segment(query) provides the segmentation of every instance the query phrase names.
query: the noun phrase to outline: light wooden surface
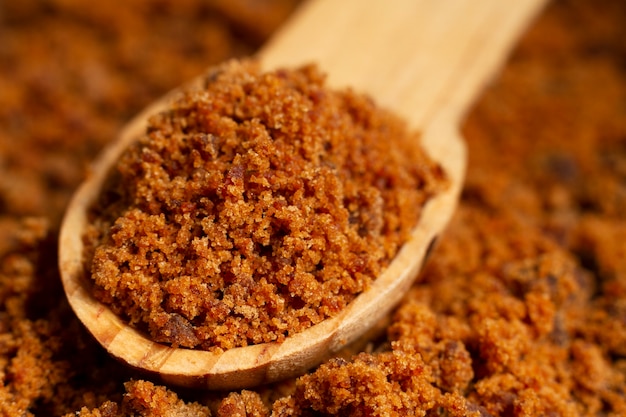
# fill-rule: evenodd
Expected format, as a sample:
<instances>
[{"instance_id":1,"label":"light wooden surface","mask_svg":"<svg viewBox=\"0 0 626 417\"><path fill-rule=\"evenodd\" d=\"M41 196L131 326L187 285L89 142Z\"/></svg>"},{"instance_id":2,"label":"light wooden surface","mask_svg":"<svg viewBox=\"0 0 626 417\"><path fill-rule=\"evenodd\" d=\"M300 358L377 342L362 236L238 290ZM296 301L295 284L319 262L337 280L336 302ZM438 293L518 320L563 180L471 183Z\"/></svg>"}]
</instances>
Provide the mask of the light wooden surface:
<instances>
[{"instance_id":1,"label":"light wooden surface","mask_svg":"<svg viewBox=\"0 0 626 417\"><path fill-rule=\"evenodd\" d=\"M94 164L91 172L70 203L61 229L59 260L63 283L71 305L80 319L99 342L115 357L133 367L155 374L168 383L212 389L231 389L251 386L296 375L317 364L321 358L351 342L395 306L417 275L428 247L446 225L455 208L462 184L466 165L466 150L457 130L463 116L506 58L519 35L544 4L544 0L309 0L258 55L266 69L316 62L329 74L329 83L336 87L350 86L359 91L371 94L379 104L392 109L407 119L411 126L422 131L424 146L433 157L442 163L452 180L452 187L428 203L413 234L392 263L367 292L363 293L340 314L282 342L232 349L221 355L185 349L173 349L152 342L143 335L132 329L91 296L89 279L84 275L82 231L86 222L86 211L98 195L108 168L130 142L144 131L146 115L165 108L171 95L155 103L135 118Z\"/></svg>"}]
</instances>

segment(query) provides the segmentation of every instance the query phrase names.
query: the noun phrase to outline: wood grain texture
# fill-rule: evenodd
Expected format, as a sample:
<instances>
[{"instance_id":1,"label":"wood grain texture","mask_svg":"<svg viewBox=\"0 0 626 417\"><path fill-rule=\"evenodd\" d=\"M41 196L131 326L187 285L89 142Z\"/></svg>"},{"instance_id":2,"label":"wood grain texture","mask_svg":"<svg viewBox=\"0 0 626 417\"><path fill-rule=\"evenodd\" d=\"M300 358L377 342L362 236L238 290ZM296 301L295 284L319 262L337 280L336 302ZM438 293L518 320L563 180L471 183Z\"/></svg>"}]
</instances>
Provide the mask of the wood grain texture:
<instances>
[{"instance_id":1,"label":"wood grain texture","mask_svg":"<svg viewBox=\"0 0 626 417\"><path fill-rule=\"evenodd\" d=\"M546 0L352 0L309 0L259 54L262 65L268 69L316 62L329 76L329 85L336 87L353 87L356 91L369 93L379 103L406 118L410 126L423 132L422 140L429 154L443 165L451 179L451 187L444 193L429 201L411 237L391 264L372 286L338 315L284 341L228 350L222 354L184 349L174 349L153 342L129 326L91 296L91 284L83 269L83 251L82 232L87 221L86 211L98 195L108 170L123 150L145 130L147 116L167 106L174 92L156 102L130 122L94 164L88 177L77 191L68 208L61 228L59 262L64 287L72 308L94 337L115 357L133 367L157 375L167 383L211 389L232 389L252 386L300 374L316 364L330 352L336 351L360 335L391 310L409 288L422 265L422 261L431 242L446 225L456 206L466 167L466 150L458 131L459 124L475 99L504 61L519 35Z\"/></svg>"}]
</instances>

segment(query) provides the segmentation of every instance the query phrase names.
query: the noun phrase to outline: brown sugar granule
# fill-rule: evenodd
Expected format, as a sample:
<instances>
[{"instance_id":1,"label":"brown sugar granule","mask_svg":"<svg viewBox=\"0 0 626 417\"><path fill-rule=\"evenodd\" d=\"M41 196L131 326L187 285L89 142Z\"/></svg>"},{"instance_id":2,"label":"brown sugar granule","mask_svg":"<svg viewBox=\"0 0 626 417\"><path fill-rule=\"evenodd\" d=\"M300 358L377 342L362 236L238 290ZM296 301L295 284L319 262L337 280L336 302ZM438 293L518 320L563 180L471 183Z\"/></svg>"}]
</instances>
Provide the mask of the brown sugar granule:
<instances>
[{"instance_id":1,"label":"brown sugar granule","mask_svg":"<svg viewBox=\"0 0 626 417\"><path fill-rule=\"evenodd\" d=\"M132 380L124 384L127 392L120 404L110 401L105 402L96 409L89 409L85 407L75 413L74 416L87 417L112 417L131 416L158 417L168 416L187 417L210 417L211 413L208 407L202 405L195 402L186 403L173 392L168 390L162 386L154 385L152 382Z\"/></svg>"},{"instance_id":2,"label":"brown sugar granule","mask_svg":"<svg viewBox=\"0 0 626 417\"><path fill-rule=\"evenodd\" d=\"M423 204L445 184L443 172L420 148L417 136L409 132L401 120L375 106L369 98L347 91L334 91L325 87L323 75L314 67L262 73L254 63L232 61L209 72L203 87L185 93L167 110L151 118L146 133L122 155L93 218L103 238L96 245L91 266L96 296L134 324L147 329L154 340L179 346L223 349L280 340L336 314L371 283L401 246L419 217Z\"/></svg>"},{"instance_id":3,"label":"brown sugar granule","mask_svg":"<svg viewBox=\"0 0 626 417\"><path fill-rule=\"evenodd\" d=\"M265 417L269 416L269 412L262 399L257 393L253 391L244 390L239 393L231 392L220 404L216 414L219 417Z\"/></svg>"}]
</instances>

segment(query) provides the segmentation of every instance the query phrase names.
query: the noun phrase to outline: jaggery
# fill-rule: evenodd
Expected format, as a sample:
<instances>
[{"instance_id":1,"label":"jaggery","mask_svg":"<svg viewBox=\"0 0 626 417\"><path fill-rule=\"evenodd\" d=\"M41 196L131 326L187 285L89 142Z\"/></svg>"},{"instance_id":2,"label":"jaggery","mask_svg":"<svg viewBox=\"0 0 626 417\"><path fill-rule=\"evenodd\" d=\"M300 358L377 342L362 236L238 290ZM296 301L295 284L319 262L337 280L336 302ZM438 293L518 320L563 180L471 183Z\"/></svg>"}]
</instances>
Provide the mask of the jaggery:
<instances>
[{"instance_id":1,"label":"jaggery","mask_svg":"<svg viewBox=\"0 0 626 417\"><path fill-rule=\"evenodd\" d=\"M469 167L460 207L421 275L394 314L379 325L383 332L361 342L358 354L349 349L303 377L252 390L209 394L164 386L116 363L85 333L65 301L56 269L56 238L59 218L86 165L127 119L149 102L211 65L252 50L263 41L250 16L261 10L284 16L294 2L282 0L230 1L227 11L224 1L127 1L122 8L111 2L86 3L76 0L2 2L0 22L0 306L0 415L72 416L229 415L269 416L372 415L472 416L625 416L626 410L626 274L625 239L626 84L625 1L554 0L524 36L509 62L476 104L463 127L469 150Z\"/></svg>"},{"instance_id":2,"label":"jaggery","mask_svg":"<svg viewBox=\"0 0 626 417\"><path fill-rule=\"evenodd\" d=\"M150 118L146 133L123 153L91 214L92 229L86 233L93 256L87 256L96 297L137 327L147 329L152 340L177 346L209 350L224 349L284 339L338 313L359 293L365 290L397 252L416 223L424 204L446 184L442 168L430 159L419 145L419 139L399 118L376 106L371 99L348 90L331 90L325 86L323 73L313 65L291 70L283 69L263 72L251 61L231 61L210 70L201 87L186 92L166 110Z\"/></svg>"}]
</instances>

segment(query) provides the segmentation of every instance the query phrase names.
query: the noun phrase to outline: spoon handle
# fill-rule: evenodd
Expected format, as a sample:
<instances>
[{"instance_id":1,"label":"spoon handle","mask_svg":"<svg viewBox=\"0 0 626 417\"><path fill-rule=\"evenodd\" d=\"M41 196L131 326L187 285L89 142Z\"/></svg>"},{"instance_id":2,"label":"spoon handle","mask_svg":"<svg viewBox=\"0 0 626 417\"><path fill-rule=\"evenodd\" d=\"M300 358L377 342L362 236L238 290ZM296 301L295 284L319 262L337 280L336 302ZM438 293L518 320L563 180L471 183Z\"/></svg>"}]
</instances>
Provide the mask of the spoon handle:
<instances>
[{"instance_id":1,"label":"spoon handle","mask_svg":"<svg viewBox=\"0 0 626 417\"><path fill-rule=\"evenodd\" d=\"M260 53L262 63L268 68L299 65L309 62L317 62L329 75L328 82L335 87L351 86L376 98L377 102L401 114L414 128L424 128L438 117L445 116L448 122L458 123L474 99L502 64L515 41L546 0L341 0L341 8L335 0L316 0L306 2Z\"/></svg>"}]
</instances>

